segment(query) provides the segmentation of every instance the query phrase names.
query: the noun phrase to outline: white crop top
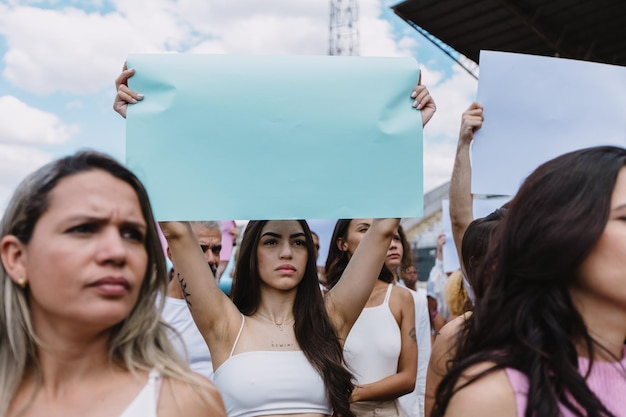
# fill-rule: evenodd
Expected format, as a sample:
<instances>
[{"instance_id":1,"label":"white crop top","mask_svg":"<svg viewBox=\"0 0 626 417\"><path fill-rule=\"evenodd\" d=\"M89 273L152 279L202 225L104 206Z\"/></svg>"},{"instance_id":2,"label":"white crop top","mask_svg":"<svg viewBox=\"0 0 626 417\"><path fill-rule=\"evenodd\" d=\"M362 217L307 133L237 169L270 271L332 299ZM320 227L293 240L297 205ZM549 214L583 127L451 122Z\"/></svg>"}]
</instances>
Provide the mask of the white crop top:
<instances>
[{"instance_id":1,"label":"white crop top","mask_svg":"<svg viewBox=\"0 0 626 417\"><path fill-rule=\"evenodd\" d=\"M161 383L161 377L159 371L153 370L149 373L148 381L139 393L123 412L119 417L135 417L139 416L146 417L157 417L157 409Z\"/></svg>"},{"instance_id":2,"label":"white crop top","mask_svg":"<svg viewBox=\"0 0 626 417\"><path fill-rule=\"evenodd\" d=\"M311 365L302 351L253 351L245 352L232 356L244 326L245 318L242 314L242 324L228 359L214 372L214 382L220 392L229 417L254 417L263 415L282 414L315 413L326 415L332 414L326 394L324 382L319 374Z\"/></svg>"},{"instance_id":3,"label":"white crop top","mask_svg":"<svg viewBox=\"0 0 626 417\"><path fill-rule=\"evenodd\" d=\"M344 360L354 375L358 385L362 385L378 381L396 373L401 349L401 335L399 326L390 309L388 304L393 284L389 284L383 304L374 307L364 308L352 328L344 344Z\"/></svg>"}]
</instances>

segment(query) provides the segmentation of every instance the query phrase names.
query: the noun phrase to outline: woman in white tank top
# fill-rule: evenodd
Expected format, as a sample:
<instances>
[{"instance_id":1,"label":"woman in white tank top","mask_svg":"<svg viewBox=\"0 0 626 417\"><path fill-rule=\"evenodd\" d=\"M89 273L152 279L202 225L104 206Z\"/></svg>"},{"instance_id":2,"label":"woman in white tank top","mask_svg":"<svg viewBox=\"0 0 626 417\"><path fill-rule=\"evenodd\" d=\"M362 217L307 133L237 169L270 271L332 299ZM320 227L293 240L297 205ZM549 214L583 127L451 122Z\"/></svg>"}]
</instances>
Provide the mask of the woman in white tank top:
<instances>
[{"instance_id":1,"label":"woman in white tank top","mask_svg":"<svg viewBox=\"0 0 626 417\"><path fill-rule=\"evenodd\" d=\"M373 222L370 232L364 237L361 250L354 255L354 265L346 270L338 285L323 300L318 285L312 236L306 222L293 220L275 221L250 221L242 239L231 300L220 291L204 259L188 223L174 222L162 223L161 227L168 241L180 282L193 316L211 351L215 372L215 381L223 395L229 416L239 416L299 414L310 416L330 415L333 411L349 416L349 394L352 389L351 375L342 365L342 345L368 298L377 277L376 271L382 267L389 244L400 219L380 219ZM299 383L309 380L313 386L309 391ZM322 388L321 397L318 391L318 382ZM266 368L267 363L275 364Z\"/></svg>"},{"instance_id":2,"label":"woman in white tank top","mask_svg":"<svg viewBox=\"0 0 626 417\"><path fill-rule=\"evenodd\" d=\"M415 319L414 300L409 292L393 285L393 274L382 264L376 271L380 273L364 309L347 338L343 349L347 367L354 373L357 384L353 392L351 409L358 417L394 417L403 416L397 398L413 391L416 383L417 355L417 347L415 337ZM356 262L354 257L363 242L363 237L373 225L373 219L344 219L338 221L334 230L327 259L327 279L332 288L348 263ZM386 258L402 255L394 250L389 250L386 254ZM393 239L400 239L395 227Z\"/></svg>"},{"instance_id":3,"label":"woman in white tank top","mask_svg":"<svg viewBox=\"0 0 626 417\"><path fill-rule=\"evenodd\" d=\"M132 173L108 156L93 152L81 152L50 163L27 177L18 187L3 217L0 250L2 260L0 298L0 416L104 416L141 417L226 416L218 391L211 383L195 374L179 359L168 339L167 329L156 306L157 294L163 300L169 279L166 272L164 256L145 189Z\"/></svg>"}]
</instances>

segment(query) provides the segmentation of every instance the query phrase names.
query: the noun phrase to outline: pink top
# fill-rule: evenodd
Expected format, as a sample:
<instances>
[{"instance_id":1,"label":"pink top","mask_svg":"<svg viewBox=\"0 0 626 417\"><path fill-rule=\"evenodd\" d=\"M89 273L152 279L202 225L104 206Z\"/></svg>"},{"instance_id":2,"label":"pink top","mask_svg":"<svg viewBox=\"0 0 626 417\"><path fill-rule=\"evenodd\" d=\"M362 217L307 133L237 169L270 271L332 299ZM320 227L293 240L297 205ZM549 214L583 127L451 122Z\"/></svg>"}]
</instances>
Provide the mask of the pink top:
<instances>
[{"instance_id":1,"label":"pink top","mask_svg":"<svg viewBox=\"0 0 626 417\"><path fill-rule=\"evenodd\" d=\"M594 361L592 370L586 382L590 389L610 412L617 416L623 416L626 409L626 345L623 350L623 359L619 362L608 362ZM506 368L505 370L511 384L516 397L517 417L524 417L527 403L528 381L527 376L523 373L517 370L510 368ZM589 362L588 358L578 357L579 372L585 376L589 366ZM572 417L575 415L565 407L561 405L560 409L562 417Z\"/></svg>"},{"instance_id":2,"label":"pink top","mask_svg":"<svg viewBox=\"0 0 626 417\"><path fill-rule=\"evenodd\" d=\"M234 241L233 236L231 232L236 226L236 222L233 220L227 220L221 221L222 241L222 249L220 253L220 261L229 261L233 250L233 245Z\"/></svg>"}]
</instances>

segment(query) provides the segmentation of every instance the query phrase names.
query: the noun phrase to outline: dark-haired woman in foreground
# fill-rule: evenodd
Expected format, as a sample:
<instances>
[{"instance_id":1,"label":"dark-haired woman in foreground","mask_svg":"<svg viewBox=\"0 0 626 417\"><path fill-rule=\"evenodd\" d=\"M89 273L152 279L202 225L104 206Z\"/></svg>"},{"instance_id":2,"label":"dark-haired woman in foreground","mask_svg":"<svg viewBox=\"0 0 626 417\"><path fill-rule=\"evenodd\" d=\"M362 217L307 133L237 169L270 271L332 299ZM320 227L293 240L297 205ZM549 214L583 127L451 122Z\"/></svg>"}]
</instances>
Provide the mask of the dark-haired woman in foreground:
<instances>
[{"instance_id":1,"label":"dark-haired woman in foreground","mask_svg":"<svg viewBox=\"0 0 626 417\"><path fill-rule=\"evenodd\" d=\"M210 349L215 370L214 379L223 397L229 416L289 415L310 416L323 416L335 413L344 416L351 416L348 400L352 391L351 375L342 365L342 345L367 299L376 279L376 271L382 267L389 243L398 224L399 219L381 219L375 221L353 263L346 270L337 286L323 298L319 290L311 232L306 222L293 220L269 221L251 221L246 227L239 253L236 279L231 293L232 301L219 290L204 259L188 223L170 222L161 224L178 269L180 282L195 321Z\"/></svg>"},{"instance_id":2,"label":"dark-haired woman in foreground","mask_svg":"<svg viewBox=\"0 0 626 417\"><path fill-rule=\"evenodd\" d=\"M454 364L439 385L432 416L463 417L482 416L624 416L626 406L626 149L614 147L595 147L565 154L543 164L527 178L511 203L480 273L490 273L490 284L475 306L473 316L463 333Z\"/></svg>"}]
</instances>

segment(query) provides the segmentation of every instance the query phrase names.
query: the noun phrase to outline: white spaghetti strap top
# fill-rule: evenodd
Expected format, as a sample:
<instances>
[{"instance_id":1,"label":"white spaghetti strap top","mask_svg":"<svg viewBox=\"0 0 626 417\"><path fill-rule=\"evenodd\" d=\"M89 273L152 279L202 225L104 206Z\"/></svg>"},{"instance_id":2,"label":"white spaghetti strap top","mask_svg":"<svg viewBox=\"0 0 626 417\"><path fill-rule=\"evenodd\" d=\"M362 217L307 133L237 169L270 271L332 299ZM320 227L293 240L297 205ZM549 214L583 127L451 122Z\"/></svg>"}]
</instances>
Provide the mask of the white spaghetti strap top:
<instances>
[{"instance_id":1,"label":"white spaghetti strap top","mask_svg":"<svg viewBox=\"0 0 626 417\"><path fill-rule=\"evenodd\" d=\"M330 416L332 412L327 396L323 379L310 363L302 351L253 351L243 352L233 355L245 324L245 317L242 313L242 323L228 359L215 371L214 381L220 392L229 417L254 417L263 415L286 414L302 414L309 413Z\"/></svg>"},{"instance_id":2,"label":"white spaghetti strap top","mask_svg":"<svg viewBox=\"0 0 626 417\"><path fill-rule=\"evenodd\" d=\"M135 417L139 416L146 417L157 417L157 409L162 379L160 373L156 370L153 369L149 374L147 383L146 384L135 398L120 415L119 417Z\"/></svg>"},{"instance_id":3,"label":"white spaghetti strap top","mask_svg":"<svg viewBox=\"0 0 626 417\"><path fill-rule=\"evenodd\" d=\"M242 319L242 320L240 328L234 343L229 355L229 358L233 356L234 351L237 345L239 339L241 335L245 322L245 316L242 314L241 313Z\"/></svg>"},{"instance_id":4,"label":"white spaghetti strap top","mask_svg":"<svg viewBox=\"0 0 626 417\"><path fill-rule=\"evenodd\" d=\"M399 326L389 306L389 300L394 284L389 284L383 303L373 307L364 308L351 330L344 344L344 359L348 367L352 371L358 385L362 385L378 381L396 373L401 349L401 335Z\"/></svg>"},{"instance_id":5,"label":"white spaghetti strap top","mask_svg":"<svg viewBox=\"0 0 626 417\"><path fill-rule=\"evenodd\" d=\"M388 288L387 289L385 297L383 303L383 305L388 305L389 300L393 286L393 284L389 284Z\"/></svg>"}]
</instances>

